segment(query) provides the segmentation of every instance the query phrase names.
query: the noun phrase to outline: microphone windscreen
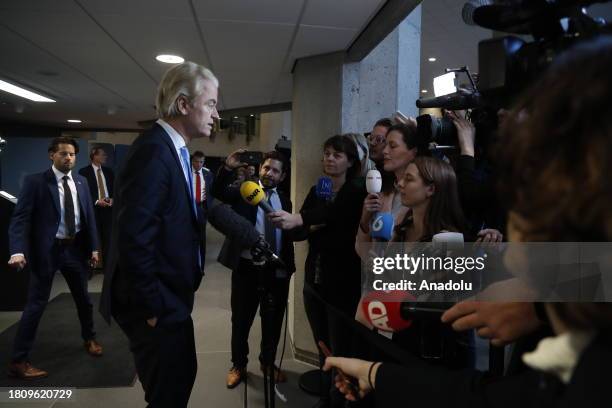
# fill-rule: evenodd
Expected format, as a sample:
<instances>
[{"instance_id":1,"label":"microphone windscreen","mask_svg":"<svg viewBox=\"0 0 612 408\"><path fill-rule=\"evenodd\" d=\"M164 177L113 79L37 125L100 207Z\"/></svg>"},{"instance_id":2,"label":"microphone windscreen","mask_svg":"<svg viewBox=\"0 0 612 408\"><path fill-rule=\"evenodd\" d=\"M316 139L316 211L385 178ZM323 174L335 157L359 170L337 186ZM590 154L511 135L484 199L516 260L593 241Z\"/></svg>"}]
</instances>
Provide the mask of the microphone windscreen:
<instances>
[{"instance_id":1,"label":"microphone windscreen","mask_svg":"<svg viewBox=\"0 0 612 408\"><path fill-rule=\"evenodd\" d=\"M375 214L371 226L371 237L374 239L378 239L384 241L389 241L392 237L394 225L394 220L393 215L389 212L381 212Z\"/></svg>"},{"instance_id":2,"label":"microphone windscreen","mask_svg":"<svg viewBox=\"0 0 612 408\"><path fill-rule=\"evenodd\" d=\"M380 193L382 186L382 179L381 174L377 169L373 169L368 171L366 178L366 189L369 194L376 193Z\"/></svg>"},{"instance_id":3,"label":"microphone windscreen","mask_svg":"<svg viewBox=\"0 0 612 408\"><path fill-rule=\"evenodd\" d=\"M319 178L315 188L315 193L318 198L325 200L330 200L332 196L332 182L331 178L323 176Z\"/></svg>"},{"instance_id":4,"label":"microphone windscreen","mask_svg":"<svg viewBox=\"0 0 612 408\"><path fill-rule=\"evenodd\" d=\"M412 324L412 320L406 320L402 318L401 313L402 302L413 298L408 292L402 291L373 291L364 296L361 304L364 314L369 322L375 327L380 330L388 332L397 332L406 329Z\"/></svg>"},{"instance_id":5,"label":"microphone windscreen","mask_svg":"<svg viewBox=\"0 0 612 408\"><path fill-rule=\"evenodd\" d=\"M432 243L434 247L439 247L445 245L446 249L451 250L462 250L464 247L464 237L462 233L454 232L444 232L436 234L432 237Z\"/></svg>"},{"instance_id":6,"label":"microphone windscreen","mask_svg":"<svg viewBox=\"0 0 612 408\"><path fill-rule=\"evenodd\" d=\"M265 199L265 194L263 190L259 184L251 181L246 181L241 184L240 189L240 193L243 199L250 205L257 206L261 201Z\"/></svg>"}]
</instances>

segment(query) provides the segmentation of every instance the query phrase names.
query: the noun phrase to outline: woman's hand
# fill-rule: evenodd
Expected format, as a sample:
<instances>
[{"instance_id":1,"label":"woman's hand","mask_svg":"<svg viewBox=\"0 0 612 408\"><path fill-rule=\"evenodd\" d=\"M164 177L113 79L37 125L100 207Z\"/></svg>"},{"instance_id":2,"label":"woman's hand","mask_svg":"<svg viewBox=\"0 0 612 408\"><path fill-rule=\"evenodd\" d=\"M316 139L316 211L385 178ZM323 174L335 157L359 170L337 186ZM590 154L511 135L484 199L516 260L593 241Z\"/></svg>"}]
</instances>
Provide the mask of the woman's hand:
<instances>
[{"instance_id":1,"label":"woman's hand","mask_svg":"<svg viewBox=\"0 0 612 408\"><path fill-rule=\"evenodd\" d=\"M381 193L371 193L366 197L364 201L360 223L361 228L365 233L369 232L369 227L373 214L382 210L383 205L383 201Z\"/></svg>"},{"instance_id":2,"label":"woman's hand","mask_svg":"<svg viewBox=\"0 0 612 408\"><path fill-rule=\"evenodd\" d=\"M382 363L374 363L362 360L352 358L332 357L327 357L323 370L327 371L333 368L340 370L347 376L351 377L356 380L359 388L359 397L363 398L367 394L373 390L370 386L370 381L375 388L375 380L377 371ZM353 385L349 384L339 375L335 376L335 385L340 392L344 394L346 399L352 401L358 400L351 390ZM372 364L374 365L370 371ZM367 378L370 374L370 379Z\"/></svg>"}]
</instances>

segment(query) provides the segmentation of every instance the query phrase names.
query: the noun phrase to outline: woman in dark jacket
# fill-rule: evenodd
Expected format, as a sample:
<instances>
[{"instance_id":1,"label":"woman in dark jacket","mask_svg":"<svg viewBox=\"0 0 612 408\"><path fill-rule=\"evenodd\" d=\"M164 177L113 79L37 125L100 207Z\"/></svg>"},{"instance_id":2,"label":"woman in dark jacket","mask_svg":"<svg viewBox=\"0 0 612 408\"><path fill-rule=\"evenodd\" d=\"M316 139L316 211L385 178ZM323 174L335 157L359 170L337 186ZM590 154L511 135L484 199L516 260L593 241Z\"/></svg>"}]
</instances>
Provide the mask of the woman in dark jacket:
<instances>
[{"instance_id":1,"label":"woman in dark jacket","mask_svg":"<svg viewBox=\"0 0 612 408\"><path fill-rule=\"evenodd\" d=\"M331 194L322 192L315 185L311 188L298 214L291 214L279 212L270 215L272 221L282 228L302 227L299 239L308 239L309 247L305 268L304 306L316 341L324 341L335 354L350 354L350 340L340 329L341 325L320 301L316 299L317 295L352 320L361 294L361 266L360 259L355 251L354 238L357 232L363 201L366 195L364 182L360 176L360 164L357 149L350 135L337 135L327 139L323 146L323 172L332 183ZM321 366L325 358L321 353Z\"/></svg>"}]
</instances>

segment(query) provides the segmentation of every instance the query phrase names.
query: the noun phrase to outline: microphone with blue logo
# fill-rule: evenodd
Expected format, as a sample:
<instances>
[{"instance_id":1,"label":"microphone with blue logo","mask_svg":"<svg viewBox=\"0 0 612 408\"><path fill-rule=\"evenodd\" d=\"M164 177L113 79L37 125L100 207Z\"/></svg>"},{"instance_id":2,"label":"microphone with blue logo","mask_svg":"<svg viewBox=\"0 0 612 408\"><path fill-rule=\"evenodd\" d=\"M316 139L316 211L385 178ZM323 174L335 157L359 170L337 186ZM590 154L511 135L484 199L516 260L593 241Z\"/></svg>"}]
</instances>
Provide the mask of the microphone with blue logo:
<instances>
[{"instance_id":1,"label":"microphone with blue logo","mask_svg":"<svg viewBox=\"0 0 612 408\"><path fill-rule=\"evenodd\" d=\"M332 181L330 177L323 176L319 178L315 188L315 193L317 197L325 201L331 200L332 196Z\"/></svg>"},{"instance_id":2,"label":"microphone with blue logo","mask_svg":"<svg viewBox=\"0 0 612 408\"><path fill-rule=\"evenodd\" d=\"M370 228L371 238L380 241L389 241L392 236L394 224L394 220L393 215L389 212L378 212L374 214ZM366 178L366 189L369 194L377 194L381 192L382 186L382 180L381 173L377 170L373 169L368 171Z\"/></svg>"}]
</instances>

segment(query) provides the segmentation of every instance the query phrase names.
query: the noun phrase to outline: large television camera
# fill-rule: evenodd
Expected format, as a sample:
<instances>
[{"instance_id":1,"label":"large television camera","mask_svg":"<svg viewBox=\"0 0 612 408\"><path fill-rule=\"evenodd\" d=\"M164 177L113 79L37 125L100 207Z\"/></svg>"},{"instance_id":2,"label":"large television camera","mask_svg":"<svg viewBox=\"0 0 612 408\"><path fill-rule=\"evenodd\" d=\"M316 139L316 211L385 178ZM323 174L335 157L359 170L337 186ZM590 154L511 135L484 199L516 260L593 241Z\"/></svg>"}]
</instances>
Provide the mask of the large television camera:
<instances>
[{"instance_id":1,"label":"large television camera","mask_svg":"<svg viewBox=\"0 0 612 408\"><path fill-rule=\"evenodd\" d=\"M540 76L561 52L576 43L606 33L612 33L612 25L588 15L585 8L594 3L604 3L610 0L471 0L464 4L462 15L464 22L470 25L476 25L500 32L533 36L533 41L529 42L514 35L510 35L484 40L478 44L478 80L475 81L467 68L447 69L447 75L462 71L468 75L469 84L462 87L455 86L454 90L431 98L423 98L415 101L418 108L440 108L450 110L472 110L470 119L477 129L477 138L482 143L497 126L497 111L502 108L509 108L520 93ZM451 120L445 117L437 118L430 115L422 115L417 118L418 132L425 140L441 145L457 145L456 130ZM484 131L478 131L479 126Z\"/></svg>"}]
</instances>

